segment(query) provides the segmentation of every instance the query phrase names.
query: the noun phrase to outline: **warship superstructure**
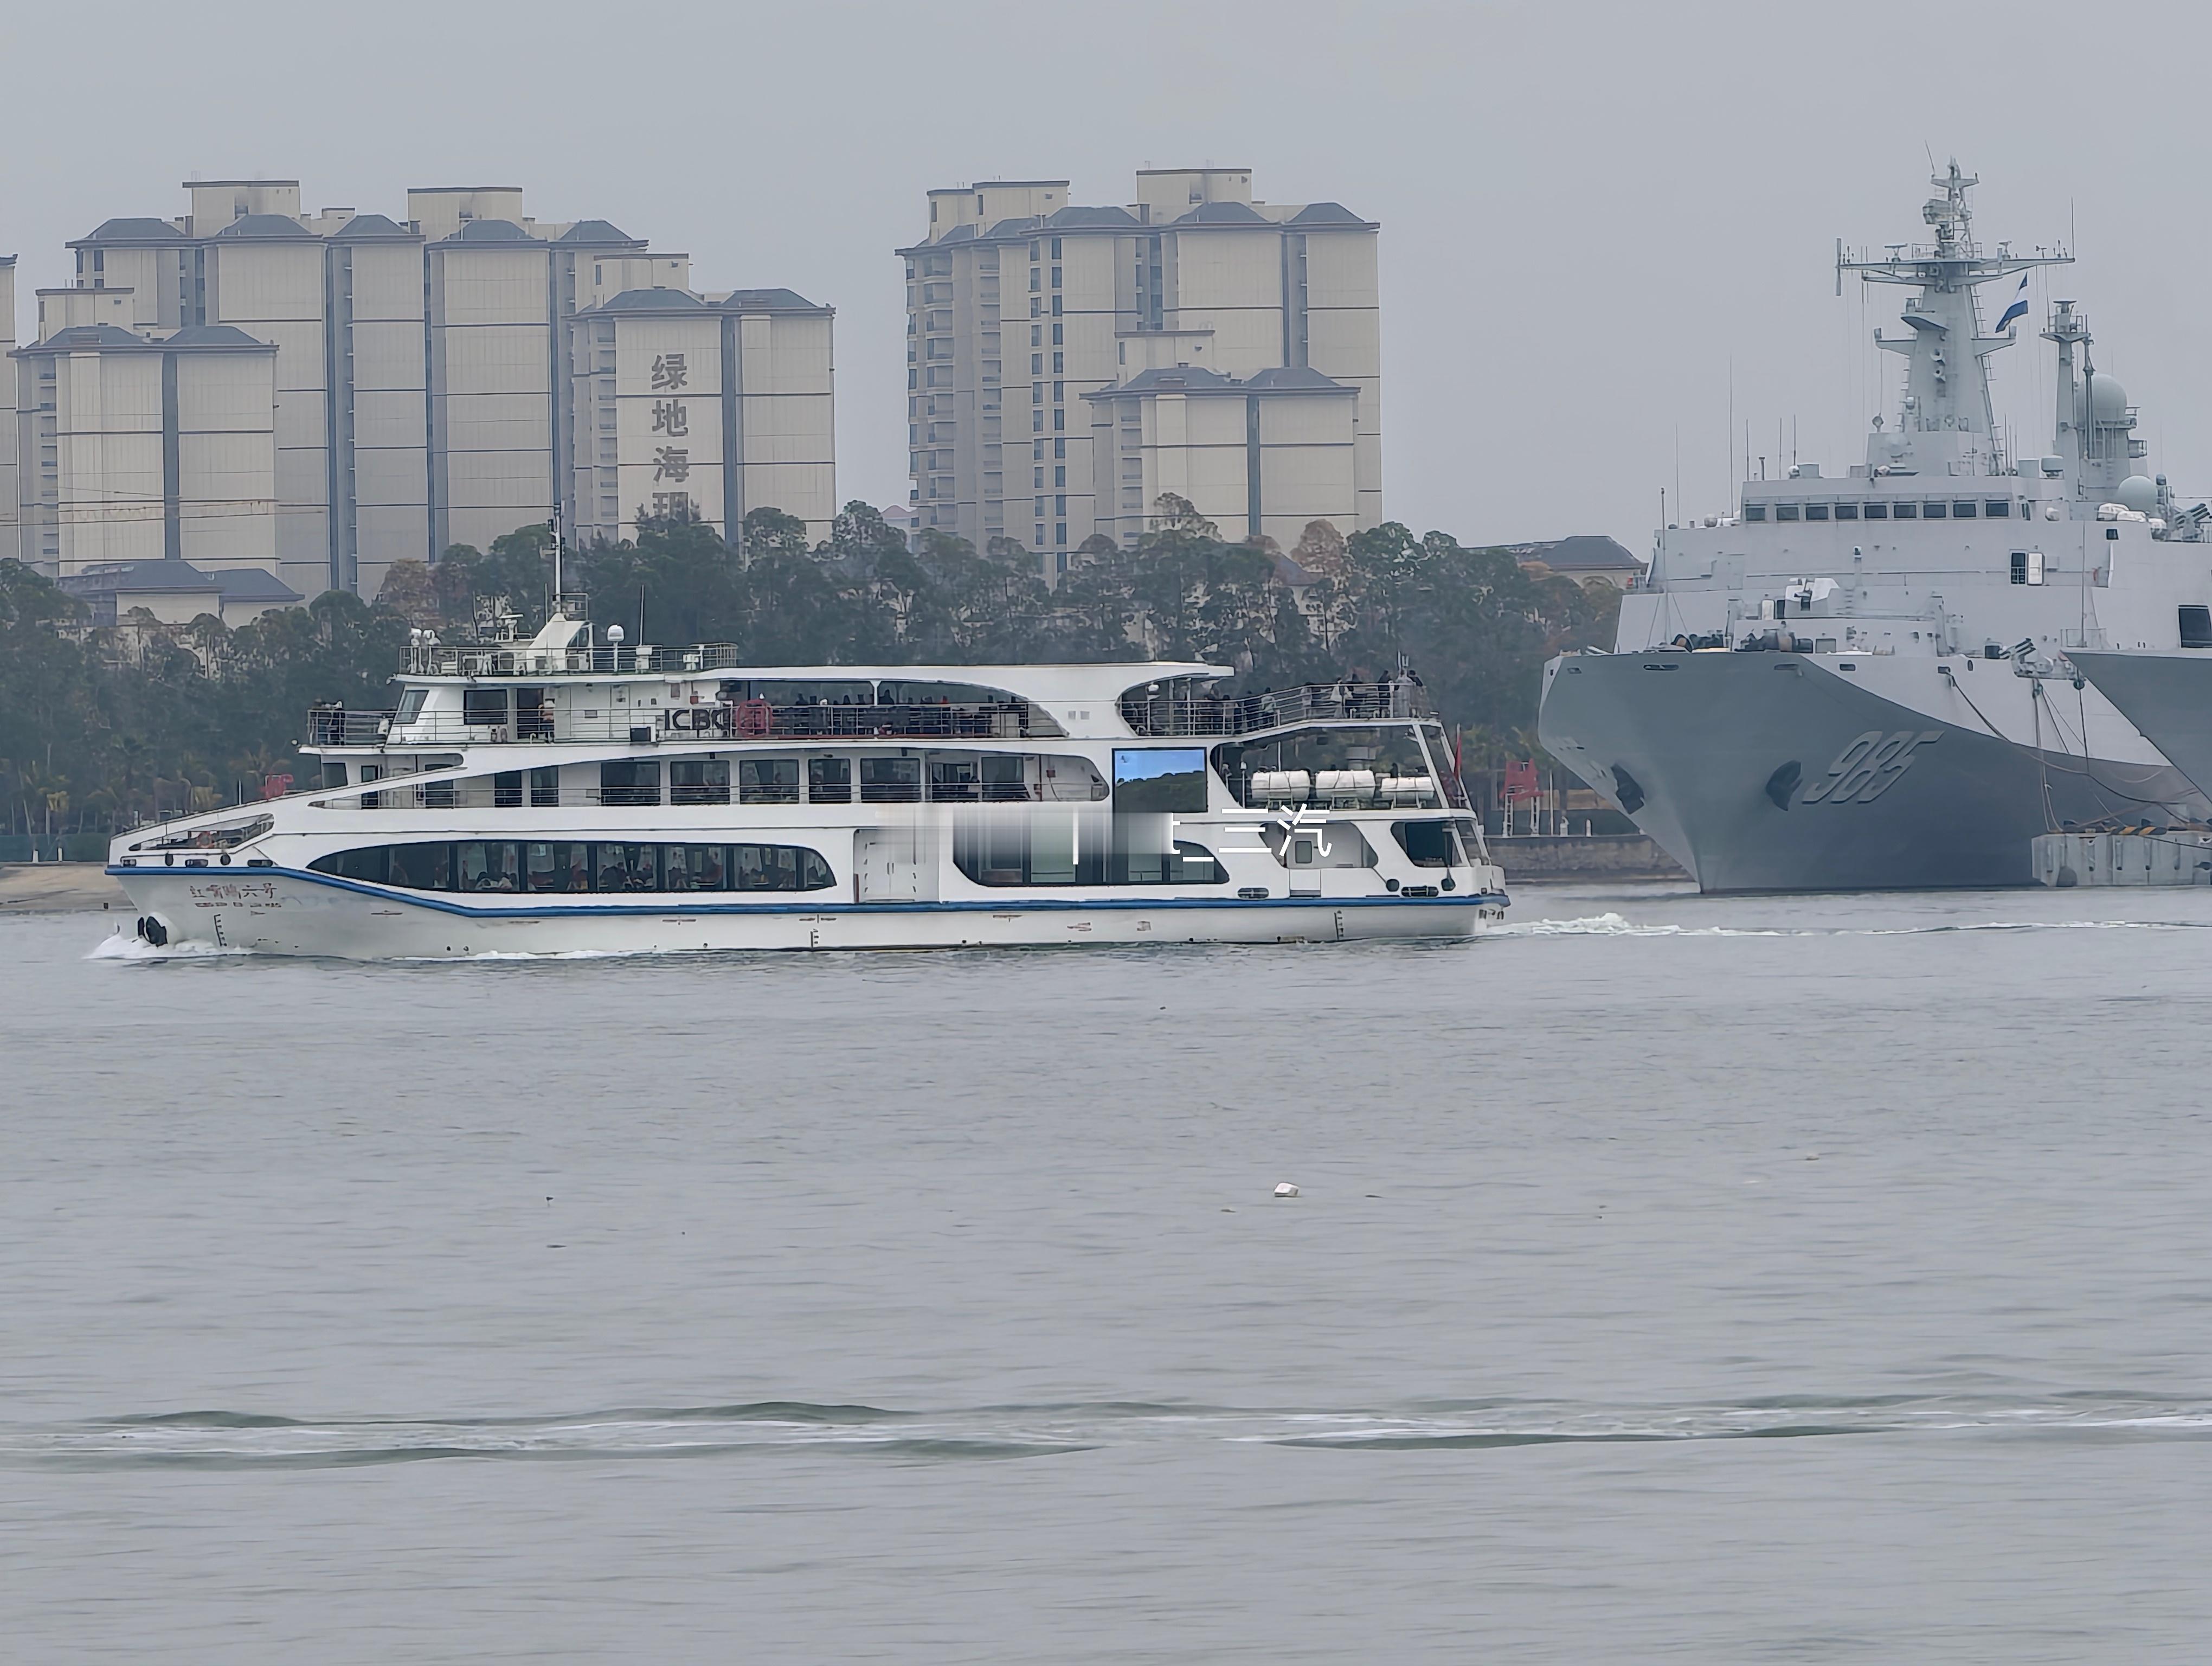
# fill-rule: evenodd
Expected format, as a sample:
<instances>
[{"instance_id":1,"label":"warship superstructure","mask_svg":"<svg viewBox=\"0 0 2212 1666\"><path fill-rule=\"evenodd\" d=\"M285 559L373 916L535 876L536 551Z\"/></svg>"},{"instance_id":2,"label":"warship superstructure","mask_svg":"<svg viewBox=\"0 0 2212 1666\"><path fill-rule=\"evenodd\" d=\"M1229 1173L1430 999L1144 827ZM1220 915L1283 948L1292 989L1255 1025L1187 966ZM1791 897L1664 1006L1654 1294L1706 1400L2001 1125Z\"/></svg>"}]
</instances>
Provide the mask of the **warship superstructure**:
<instances>
[{"instance_id":1,"label":"warship superstructure","mask_svg":"<svg viewBox=\"0 0 2212 1666\"><path fill-rule=\"evenodd\" d=\"M1900 334L1875 340L1905 362L1897 416L1874 419L1863 461L1838 474L1804 462L1778 479L1746 479L1736 513L1660 532L1649 571L1624 598L1614 652L1564 655L1547 666L1539 734L1546 746L1660 842L1708 891L1984 886L2031 884L2030 842L2047 829L2118 818L2203 818L2207 800L2068 660L2075 650L2175 648L2212 598L2212 509L2179 508L2164 477L2147 475L2136 412L2117 380L2094 369L2087 319L2071 301L2053 302L2043 336L2057 350L2053 452L2009 457L1996 425L1986 362L2016 339L2033 269L2068 264L2066 252L1985 249L1973 239L1968 177L1953 162L1923 211L1932 240L1869 257L1838 251L1838 277L1911 289ZM1985 332L1977 292L1996 283L1996 324Z\"/></svg>"}]
</instances>

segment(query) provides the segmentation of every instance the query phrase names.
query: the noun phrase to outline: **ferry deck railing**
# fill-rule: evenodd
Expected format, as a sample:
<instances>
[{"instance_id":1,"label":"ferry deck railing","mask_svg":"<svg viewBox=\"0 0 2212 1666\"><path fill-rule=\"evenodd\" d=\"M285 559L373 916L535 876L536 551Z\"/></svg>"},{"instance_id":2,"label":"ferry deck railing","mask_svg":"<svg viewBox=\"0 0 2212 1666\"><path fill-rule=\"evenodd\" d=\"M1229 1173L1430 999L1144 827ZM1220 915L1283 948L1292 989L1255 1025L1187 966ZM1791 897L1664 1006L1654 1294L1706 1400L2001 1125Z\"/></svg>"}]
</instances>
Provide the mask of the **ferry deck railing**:
<instances>
[{"instance_id":1,"label":"ferry deck railing","mask_svg":"<svg viewBox=\"0 0 2212 1666\"><path fill-rule=\"evenodd\" d=\"M550 787L523 779L507 782L494 775L421 782L397 776L313 789L316 796L334 800L333 807L349 810L357 793L363 810L449 809L708 807L940 803L1006 804L1092 802L1099 794L1092 782L1067 787L1015 782L858 782L839 788L815 786L757 788L748 785L714 787L645 784Z\"/></svg>"},{"instance_id":2,"label":"ferry deck railing","mask_svg":"<svg viewBox=\"0 0 2212 1666\"><path fill-rule=\"evenodd\" d=\"M736 669L743 663L738 649L731 643L675 646L601 644L559 649L535 649L525 644L410 644L403 652L401 673L416 676L520 678L556 674L669 675Z\"/></svg>"},{"instance_id":3,"label":"ferry deck railing","mask_svg":"<svg viewBox=\"0 0 2212 1666\"><path fill-rule=\"evenodd\" d=\"M1018 740L1066 738L1062 728L1037 708L1021 702L986 704L772 704L764 701L706 701L668 707L520 709L504 722L470 722L463 713L422 713L402 725L396 711L317 708L308 713L308 745L315 747L405 747L522 743L655 744L663 741L766 741L846 739Z\"/></svg>"},{"instance_id":4,"label":"ferry deck railing","mask_svg":"<svg viewBox=\"0 0 2212 1666\"><path fill-rule=\"evenodd\" d=\"M1407 720L1434 716L1433 708L1420 685L1403 678L1390 682L1317 684L1234 697L1179 690L1151 695L1139 691L1123 696L1122 716L1136 733L1151 737L1231 737L1304 722Z\"/></svg>"},{"instance_id":5,"label":"ferry deck railing","mask_svg":"<svg viewBox=\"0 0 2212 1666\"><path fill-rule=\"evenodd\" d=\"M1013 740L1066 738L1060 725L1035 704L1018 700L980 703L772 703L765 700L710 701L667 707L516 708L504 722L471 722L459 712L424 712L402 725L396 711L318 708L308 713L308 745L319 747L405 747L515 743L653 744L664 740L770 741L845 739ZM1403 678L1395 682L1322 684L1234 697L1179 692L1126 695L1121 714L1134 733L1151 738L1229 738L1302 723L1432 719L1434 710L1420 686Z\"/></svg>"}]
</instances>

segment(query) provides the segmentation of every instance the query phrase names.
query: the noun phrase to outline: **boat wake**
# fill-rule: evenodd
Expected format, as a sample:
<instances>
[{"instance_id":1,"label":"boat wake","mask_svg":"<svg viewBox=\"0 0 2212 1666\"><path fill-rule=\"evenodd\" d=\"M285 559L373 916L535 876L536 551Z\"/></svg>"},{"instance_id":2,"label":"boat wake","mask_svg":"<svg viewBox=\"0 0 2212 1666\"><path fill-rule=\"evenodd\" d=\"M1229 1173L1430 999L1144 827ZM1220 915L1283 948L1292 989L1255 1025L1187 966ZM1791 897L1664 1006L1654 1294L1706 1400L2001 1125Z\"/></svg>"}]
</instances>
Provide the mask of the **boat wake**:
<instances>
[{"instance_id":1,"label":"boat wake","mask_svg":"<svg viewBox=\"0 0 2212 1666\"><path fill-rule=\"evenodd\" d=\"M952 1412L904 1412L862 1405L774 1402L723 1406L620 1408L545 1418L301 1419L220 1411L164 1413L69 1423L0 1425L0 1467L100 1470L155 1468L317 1469L440 1460L621 1462L789 1452L922 1462L1047 1456L1105 1448L1216 1443L1399 1452L1569 1444L1976 1433L2045 1439L2212 1438L2212 1402L2085 1394L2039 1399L1997 1395L1778 1396L1733 1405L1588 1407L1506 1401L1417 1402L1393 1410L1246 1408L1120 1402L986 1407Z\"/></svg>"},{"instance_id":2,"label":"boat wake","mask_svg":"<svg viewBox=\"0 0 2212 1666\"><path fill-rule=\"evenodd\" d=\"M1542 920L1498 925L1489 934L1500 938L1614 937L1811 938L1916 936L1984 933L2024 933L2081 930L2186 931L2212 928L2212 921L2098 920L1954 922L1896 927L1700 927L1674 923L1638 924L1613 911L1598 915L1565 920Z\"/></svg>"},{"instance_id":3,"label":"boat wake","mask_svg":"<svg viewBox=\"0 0 2212 1666\"><path fill-rule=\"evenodd\" d=\"M243 948L222 947L187 940L178 940L159 948L136 937L118 932L105 939L83 958L88 960L108 960L127 962L158 962L178 959L241 957L252 952Z\"/></svg>"}]
</instances>

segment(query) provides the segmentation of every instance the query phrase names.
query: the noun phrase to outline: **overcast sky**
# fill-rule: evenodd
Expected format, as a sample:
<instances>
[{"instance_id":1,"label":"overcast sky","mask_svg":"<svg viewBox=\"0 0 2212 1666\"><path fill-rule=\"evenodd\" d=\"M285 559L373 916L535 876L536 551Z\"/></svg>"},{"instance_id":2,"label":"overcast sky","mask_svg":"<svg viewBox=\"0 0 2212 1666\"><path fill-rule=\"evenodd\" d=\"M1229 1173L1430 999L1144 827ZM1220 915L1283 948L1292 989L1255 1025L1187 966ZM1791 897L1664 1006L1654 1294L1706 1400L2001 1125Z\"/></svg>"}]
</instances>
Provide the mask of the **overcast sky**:
<instances>
[{"instance_id":1,"label":"overcast sky","mask_svg":"<svg viewBox=\"0 0 2212 1666\"><path fill-rule=\"evenodd\" d=\"M2154 464L2185 490L2212 496L2212 225L2203 206L2209 121L2199 83L2212 35L2203 8L2005 3L1815 6L1098 0L1097 3L538 3L202 4L105 3L82 15L0 7L0 60L10 64L0 185L0 252L17 252L22 327L34 287L70 281L65 243L110 216L180 214L186 177L298 177L305 203L403 214L409 185L519 184L538 218L600 217L693 258L701 288L786 285L836 307L840 496L904 500L902 275L890 251L922 233L925 189L990 178L1069 177L1078 203L1126 203L1140 166L1249 165L1263 200L1336 199L1382 224L1385 505L1392 517L1481 543L1606 531L1644 553L1663 490L1693 514L1724 509L1747 422L1754 455L1789 450L1835 469L1862 454L1867 417L1894 405L1893 365L1867 344L1900 292L1833 294L1834 239L1875 246L1919 234L1929 152L1980 173L1978 231L2023 246L2073 238L2081 260L2037 292L2080 299L2097 333L2096 357L2141 406ZM2000 410L2030 453L2049 447L2049 345L2028 336L1995 361Z\"/></svg>"}]
</instances>

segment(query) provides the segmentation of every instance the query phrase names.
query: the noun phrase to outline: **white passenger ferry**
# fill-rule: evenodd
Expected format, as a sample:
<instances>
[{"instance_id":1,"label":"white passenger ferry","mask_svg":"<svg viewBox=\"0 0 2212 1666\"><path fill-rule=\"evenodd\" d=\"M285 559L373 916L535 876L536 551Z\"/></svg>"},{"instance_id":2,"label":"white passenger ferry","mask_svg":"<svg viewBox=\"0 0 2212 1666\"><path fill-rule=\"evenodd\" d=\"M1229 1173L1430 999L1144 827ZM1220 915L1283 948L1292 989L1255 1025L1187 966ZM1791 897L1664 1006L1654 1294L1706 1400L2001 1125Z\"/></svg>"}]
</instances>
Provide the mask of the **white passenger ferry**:
<instances>
[{"instance_id":1,"label":"white passenger ferry","mask_svg":"<svg viewBox=\"0 0 2212 1666\"><path fill-rule=\"evenodd\" d=\"M727 646L627 646L617 625L596 640L574 598L531 641L447 646L424 632L408 648L393 710L315 709L304 751L320 761L320 784L281 798L168 821L119 836L110 857L149 942L354 958L482 956L485 954L1462 937L1499 918L1507 901L1439 728L1413 681L1316 686L1236 699L1215 692L1224 669L1195 663L969 666L744 667Z\"/></svg>"}]
</instances>

